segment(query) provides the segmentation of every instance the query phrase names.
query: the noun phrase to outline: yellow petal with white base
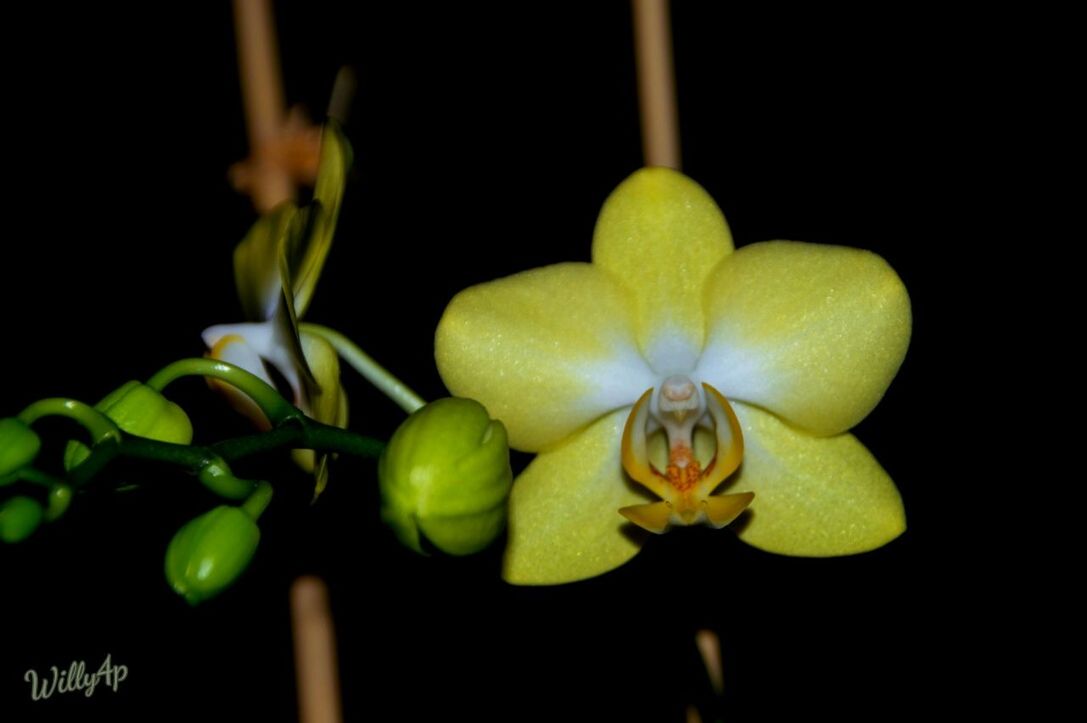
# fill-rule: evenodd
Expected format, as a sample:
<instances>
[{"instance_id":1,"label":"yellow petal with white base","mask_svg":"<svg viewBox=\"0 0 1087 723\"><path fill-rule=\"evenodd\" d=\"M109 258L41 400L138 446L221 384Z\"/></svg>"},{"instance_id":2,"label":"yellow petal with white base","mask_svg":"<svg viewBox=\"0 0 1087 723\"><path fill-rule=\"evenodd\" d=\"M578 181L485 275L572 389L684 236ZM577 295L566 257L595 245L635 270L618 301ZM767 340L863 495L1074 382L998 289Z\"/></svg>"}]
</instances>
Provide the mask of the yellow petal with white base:
<instances>
[{"instance_id":1,"label":"yellow petal with white base","mask_svg":"<svg viewBox=\"0 0 1087 723\"><path fill-rule=\"evenodd\" d=\"M620 442L629 407L606 416L554 449L539 455L515 481L510 500L509 538L504 567L504 577L514 584L557 584L593 577L618 567L634 556L640 548L640 532L617 512L620 508L649 501L625 477L620 460Z\"/></svg>"},{"instance_id":2,"label":"yellow petal with white base","mask_svg":"<svg viewBox=\"0 0 1087 723\"><path fill-rule=\"evenodd\" d=\"M882 397L904 358L911 332L910 300L899 277L880 256L858 249L777 240L743 247L726 258L708 281L705 297L710 335L695 374L719 389L730 399L757 405L814 434L830 436L847 430L863 419Z\"/></svg>"},{"instance_id":3,"label":"yellow petal with white base","mask_svg":"<svg viewBox=\"0 0 1087 723\"><path fill-rule=\"evenodd\" d=\"M653 374L637 350L627 293L607 274L588 264L568 263L528 271L464 290L451 301L438 326L435 343L436 362L444 383L454 395L475 399L507 427L511 447L527 451L541 451L612 410L629 405L654 382Z\"/></svg>"},{"instance_id":4,"label":"yellow petal with white base","mask_svg":"<svg viewBox=\"0 0 1087 723\"><path fill-rule=\"evenodd\" d=\"M905 514L900 495L891 479L867 449L850 433L824 438L811 436L796 430L769 413L736 402L733 407L740 421L745 441L745 454L742 466L727 488L728 492L750 491L755 493L749 518L742 522L737 534L747 543L769 552L788 555L820 557L854 554L878 548L900 535L905 529Z\"/></svg>"},{"instance_id":5,"label":"yellow petal with white base","mask_svg":"<svg viewBox=\"0 0 1087 723\"><path fill-rule=\"evenodd\" d=\"M723 215L711 197L697 183L675 171L663 168L645 168L631 175L608 197L601 211L594 232L592 254L593 262L611 273L633 294L638 344L651 366L661 375L690 370L696 362L704 341L705 315L702 305L702 292L705 282L720 260L733 250L731 235Z\"/></svg>"}]
</instances>

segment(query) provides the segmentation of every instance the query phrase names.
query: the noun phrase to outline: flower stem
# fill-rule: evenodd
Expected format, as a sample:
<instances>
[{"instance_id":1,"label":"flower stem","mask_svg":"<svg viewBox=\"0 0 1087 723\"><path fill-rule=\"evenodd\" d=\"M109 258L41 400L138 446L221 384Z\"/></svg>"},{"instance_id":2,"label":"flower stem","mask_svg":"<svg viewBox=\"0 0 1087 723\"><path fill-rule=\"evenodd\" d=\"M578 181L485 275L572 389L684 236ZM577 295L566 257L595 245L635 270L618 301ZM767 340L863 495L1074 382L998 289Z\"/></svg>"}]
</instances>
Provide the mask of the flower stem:
<instances>
[{"instance_id":1,"label":"flower stem","mask_svg":"<svg viewBox=\"0 0 1087 723\"><path fill-rule=\"evenodd\" d=\"M116 456L163 462L185 468L196 475L213 492L229 499L243 500L254 493L255 482L234 477L228 462L280 448L304 448L370 458L377 458L385 445L380 441L300 416L268 432L247 435L205 446L183 445L124 435L118 444L94 449L89 457L69 475L71 484L77 487L87 483L103 466Z\"/></svg>"},{"instance_id":2,"label":"flower stem","mask_svg":"<svg viewBox=\"0 0 1087 723\"><path fill-rule=\"evenodd\" d=\"M315 324L302 323L300 330L318 337L328 342L344 360L360 374L410 414L425 405L424 400L367 354L346 336L330 328Z\"/></svg>"},{"instance_id":3,"label":"flower stem","mask_svg":"<svg viewBox=\"0 0 1087 723\"><path fill-rule=\"evenodd\" d=\"M273 495L273 488L267 481L260 481L253 492L240 507L255 521L258 520L270 502Z\"/></svg>"},{"instance_id":4,"label":"flower stem","mask_svg":"<svg viewBox=\"0 0 1087 723\"><path fill-rule=\"evenodd\" d=\"M53 488L64 483L62 479L32 467L25 467L14 473L14 478L26 482L46 487Z\"/></svg>"},{"instance_id":5,"label":"flower stem","mask_svg":"<svg viewBox=\"0 0 1087 723\"><path fill-rule=\"evenodd\" d=\"M48 398L34 402L19 413L18 418L28 426L45 416L62 416L73 420L83 426L90 433L93 446L110 439L117 440L121 438L120 430L108 417L92 407L76 400L60 398Z\"/></svg>"},{"instance_id":6,"label":"flower stem","mask_svg":"<svg viewBox=\"0 0 1087 723\"><path fill-rule=\"evenodd\" d=\"M301 412L286 400L272 387L258 377L243 369L227 362L204 358L190 358L176 361L158 371L147 381L147 385L160 392L169 384L178 379L187 376L198 376L215 378L231 385L251 398L261 409L274 426L289 419L301 416Z\"/></svg>"},{"instance_id":7,"label":"flower stem","mask_svg":"<svg viewBox=\"0 0 1087 723\"><path fill-rule=\"evenodd\" d=\"M311 449L323 452L342 453L360 457L373 458L379 457L385 445L381 441L367 437L333 426L323 424L307 418L300 424L285 425L267 432L247 435L215 443L209 448L225 460L234 460L283 447Z\"/></svg>"},{"instance_id":8,"label":"flower stem","mask_svg":"<svg viewBox=\"0 0 1087 723\"><path fill-rule=\"evenodd\" d=\"M122 440L119 451L120 455L138 459L154 460L185 467L195 474L204 485L217 494L228 499L244 499L254 491L254 482L240 479L234 476L225 460L207 448L163 442L134 436L129 436Z\"/></svg>"}]
</instances>

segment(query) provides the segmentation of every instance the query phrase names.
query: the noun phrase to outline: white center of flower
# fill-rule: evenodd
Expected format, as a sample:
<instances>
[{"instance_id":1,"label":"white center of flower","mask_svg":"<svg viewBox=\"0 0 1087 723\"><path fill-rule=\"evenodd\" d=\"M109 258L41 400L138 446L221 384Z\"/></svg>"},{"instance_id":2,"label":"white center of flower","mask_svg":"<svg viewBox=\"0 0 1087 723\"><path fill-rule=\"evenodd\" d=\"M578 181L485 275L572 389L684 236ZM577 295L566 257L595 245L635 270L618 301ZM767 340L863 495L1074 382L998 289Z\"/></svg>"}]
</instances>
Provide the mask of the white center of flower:
<instances>
[{"instance_id":1,"label":"white center of flower","mask_svg":"<svg viewBox=\"0 0 1087 723\"><path fill-rule=\"evenodd\" d=\"M687 375L674 375L669 377L662 383L657 402L657 417L672 415L677 421L681 421L690 414L703 407L701 395L696 384Z\"/></svg>"},{"instance_id":2,"label":"white center of flower","mask_svg":"<svg viewBox=\"0 0 1087 723\"><path fill-rule=\"evenodd\" d=\"M669 459L669 466L683 470L693 463L697 467L693 453L693 435L695 427L706 413L704 394L698 385L688 375L671 375L662 382L651 409L651 419L664 430L668 439Z\"/></svg>"}]
</instances>

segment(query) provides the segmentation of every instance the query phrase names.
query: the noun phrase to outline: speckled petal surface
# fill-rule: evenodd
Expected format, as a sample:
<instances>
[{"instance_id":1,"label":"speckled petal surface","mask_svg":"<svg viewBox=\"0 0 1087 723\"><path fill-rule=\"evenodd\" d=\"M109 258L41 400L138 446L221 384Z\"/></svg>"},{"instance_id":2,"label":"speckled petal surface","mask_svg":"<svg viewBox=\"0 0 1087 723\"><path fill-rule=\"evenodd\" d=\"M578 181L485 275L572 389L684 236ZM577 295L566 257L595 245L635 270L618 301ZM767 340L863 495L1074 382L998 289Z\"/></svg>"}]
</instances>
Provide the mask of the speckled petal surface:
<instances>
[{"instance_id":1,"label":"speckled petal surface","mask_svg":"<svg viewBox=\"0 0 1087 723\"><path fill-rule=\"evenodd\" d=\"M697 183L675 171L663 168L645 168L631 175L609 196L600 213L594 234L592 255L594 263L610 272L633 294L637 339L645 357L659 374L690 371L703 345L705 324L702 296L703 285L718 262L733 250L732 238L723 215L711 197Z\"/></svg>"},{"instance_id":2,"label":"speckled petal surface","mask_svg":"<svg viewBox=\"0 0 1087 723\"><path fill-rule=\"evenodd\" d=\"M593 577L618 567L634 556L640 548L641 532L618 513L618 508L650 501L650 496L638 492L624 476L619 458L621 437L629 408L608 415L553 450L539 455L514 483L510 501L509 538L504 567L504 577L514 584L558 584Z\"/></svg>"},{"instance_id":3,"label":"speckled petal surface","mask_svg":"<svg viewBox=\"0 0 1087 723\"><path fill-rule=\"evenodd\" d=\"M436 362L445 385L455 395L479 400L493 417L506 424L511 447L527 451L542 451L610 411L630 404L653 383L653 374L637 351L627 294L609 275L588 264L567 263L528 271L467 289L452 299L438 326L435 343Z\"/></svg>"},{"instance_id":4,"label":"speckled petal surface","mask_svg":"<svg viewBox=\"0 0 1087 723\"><path fill-rule=\"evenodd\" d=\"M746 445L744 461L739 473L727 484L726 492L754 491L755 495L747 520L737 523L734 528L745 542L768 552L790 555L818 557L854 554L878 548L900 535L906 528L905 515L900 495L891 479L865 447L853 435L845 434L827 438L811 436L797 431L770 414L744 404L735 404L734 408L741 423Z\"/></svg>"},{"instance_id":5,"label":"speckled petal surface","mask_svg":"<svg viewBox=\"0 0 1087 723\"><path fill-rule=\"evenodd\" d=\"M835 435L856 425L878 403L902 363L911 335L911 311L908 295L899 277L883 259L873 253L850 248L774 240L742 247L722 262L707 285L705 299L710 333L696 374L732 399L759 405L814 435Z\"/></svg>"}]
</instances>

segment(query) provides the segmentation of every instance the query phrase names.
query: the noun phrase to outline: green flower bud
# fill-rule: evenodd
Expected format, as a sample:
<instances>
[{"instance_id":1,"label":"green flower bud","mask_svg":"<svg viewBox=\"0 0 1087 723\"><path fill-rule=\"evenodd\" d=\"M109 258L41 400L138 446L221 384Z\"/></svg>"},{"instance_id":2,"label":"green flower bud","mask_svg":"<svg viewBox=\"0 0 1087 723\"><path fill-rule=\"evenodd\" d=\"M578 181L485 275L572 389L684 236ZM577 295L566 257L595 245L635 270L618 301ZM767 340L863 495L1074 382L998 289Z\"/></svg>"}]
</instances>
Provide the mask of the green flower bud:
<instances>
[{"instance_id":1,"label":"green flower bud","mask_svg":"<svg viewBox=\"0 0 1087 723\"><path fill-rule=\"evenodd\" d=\"M473 399L445 398L428 404L411 415L392 436L379 461L379 472L383 519L396 533L404 545L423 553L420 533L439 549L449 554L464 555L482 550L501 532L506 520L506 503L512 482L506 431L501 422L491 420L485 408Z\"/></svg>"},{"instance_id":2,"label":"green flower bud","mask_svg":"<svg viewBox=\"0 0 1087 723\"><path fill-rule=\"evenodd\" d=\"M219 594L232 584L247 568L258 546L260 533L257 523L240 507L222 505L190 521L181 528L170 542L165 556L165 575L171 587L191 605L195 605Z\"/></svg>"},{"instance_id":3,"label":"green flower bud","mask_svg":"<svg viewBox=\"0 0 1087 723\"><path fill-rule=\"evenodd\" d=\"M31 498L23 496L15 496L0 503L0 539L7 543L14 543L22 541L32 534L42 522L43 516L43 508L38 502Z\"/></svg>"},{"instance_id":4,"label":"green flower bud","mask_svg":"<svg viewBox=\"0 0 1087 723\"><path fill-rule=\"evenodd\" d=\"M9 477L11 473L31 463L37 456L41 443L39 437L28 425L16 418L2 418L0 422L0 480Z\"/></svg>"},{"instance_id":5,"label":"green flower bud","mask_svg":"<svg viewBox=\"0 0 1087 723\"><path fill-rule=\"evenodd\" d=\"M72 497L72 490L67 484L57 484L50 489L47 506L45 512L45 517L46 521L50 522L54 521L63 515L70 505Z\"/></svg>"},{"instance_id":6,"label":"green flower bud","mask_svg":"<svg viewBox=\"0 0 1087 723\"><path fill-rule=\"evenodd\" d=\"M191 422L182 408L165 398L160 392L138 381L130 381L112 392L95 405L95 409L103 413L124 431L130 434L159 441L187 444L191 443L193 434ZM66 469L70 470L82 462L89 454L89 449L82 442L72 441L67 447L64 461Z\"/></svg>"}]
</instances>

